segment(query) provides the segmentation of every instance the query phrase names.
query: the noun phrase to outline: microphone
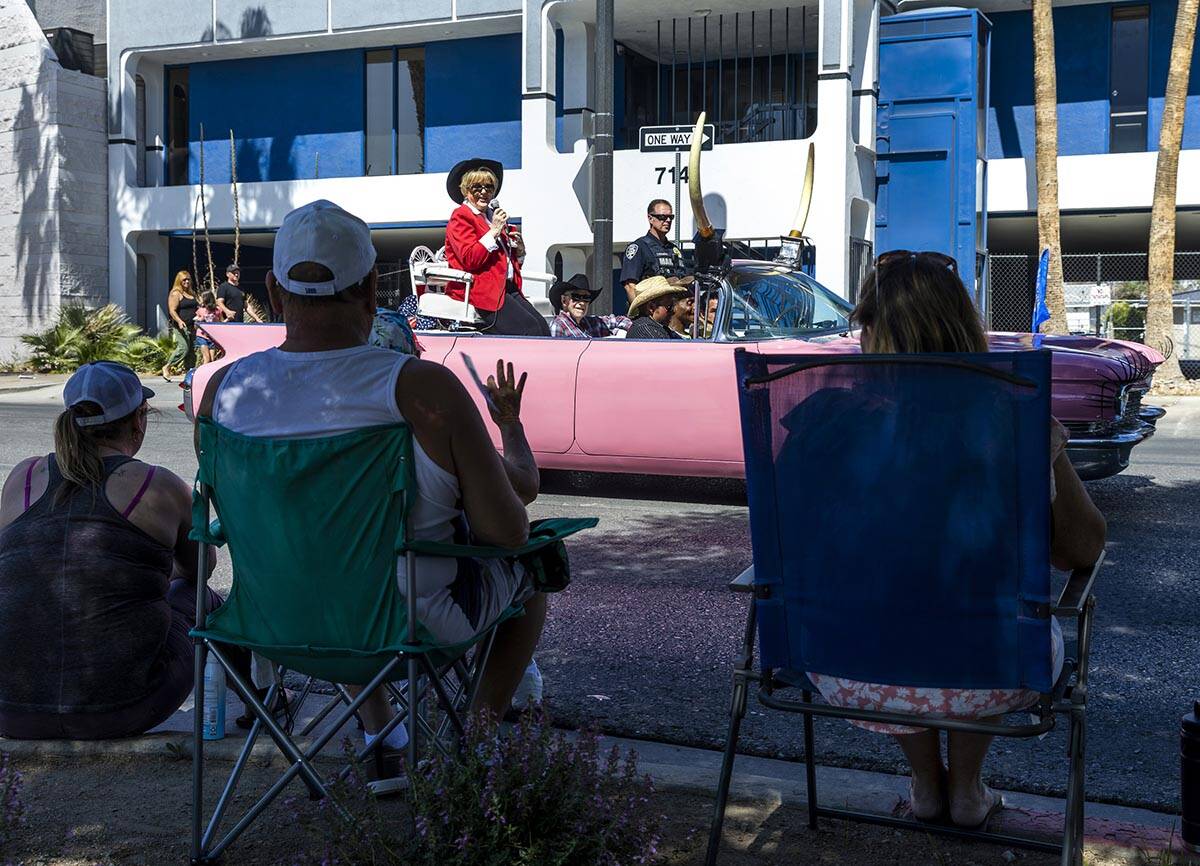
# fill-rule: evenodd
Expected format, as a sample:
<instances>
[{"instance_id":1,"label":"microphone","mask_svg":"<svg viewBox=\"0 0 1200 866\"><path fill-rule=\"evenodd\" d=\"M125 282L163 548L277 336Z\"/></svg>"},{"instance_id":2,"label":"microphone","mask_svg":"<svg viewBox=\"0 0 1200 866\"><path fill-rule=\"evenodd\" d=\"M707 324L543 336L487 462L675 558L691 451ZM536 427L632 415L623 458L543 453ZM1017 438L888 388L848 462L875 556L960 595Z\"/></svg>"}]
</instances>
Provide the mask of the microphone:
<instances>
[{"instance_id":1,"label":"microphone","mask_svg":"<svg viewBox=\"0 0 1200 866\"><path fill-rule=\"evenodd\" d=\"M500 207L498 199L492 199L486 206L490 219L494 214Z\"/></svg>"}]
</instances>

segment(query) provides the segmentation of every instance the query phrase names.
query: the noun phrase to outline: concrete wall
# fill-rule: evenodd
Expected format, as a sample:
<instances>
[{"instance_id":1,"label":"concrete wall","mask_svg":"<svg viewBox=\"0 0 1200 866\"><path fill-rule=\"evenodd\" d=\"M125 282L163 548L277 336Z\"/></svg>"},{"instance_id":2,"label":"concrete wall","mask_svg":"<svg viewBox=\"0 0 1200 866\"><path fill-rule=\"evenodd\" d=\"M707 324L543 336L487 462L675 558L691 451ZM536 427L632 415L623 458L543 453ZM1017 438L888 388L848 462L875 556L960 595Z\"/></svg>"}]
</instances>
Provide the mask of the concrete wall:
<instances>
[{"instance_id":1,"label":"concrete wall","mask_svg":"<svg viewBox=\"0 0 1200 866\"><path fill-rule=\"evenodd\" d=\"M1109 104L1110 48L1112 3L1058 7L1054 13L1059 111L1059 151L1062 156L1109 153ZM988 159L1034 156L1033 71L1031 16L1029 12L988 12L993 25L991 57L992 80L988 124ZM1156 150L1176 11L1175 0L1150 0L1149 92L1147 150ZM1183 144L1186 149L1200 148L1200 51L1193 58Z\"/></svg>"},{"instance_id":2,"label":"concrete wall","mask_svg":"<svg viewBox=\"0 0 1200 866\"><path fill-rule=\"evenodd\" d=\"M0 5L0 357L7 359L19 346L18 336L49 325L61 304L76 301L94 304L107 302L107 192L105 130L105 81L95 77L63 70L57 63L29 6L19 2Z\"/></svg>"}]
</instances>

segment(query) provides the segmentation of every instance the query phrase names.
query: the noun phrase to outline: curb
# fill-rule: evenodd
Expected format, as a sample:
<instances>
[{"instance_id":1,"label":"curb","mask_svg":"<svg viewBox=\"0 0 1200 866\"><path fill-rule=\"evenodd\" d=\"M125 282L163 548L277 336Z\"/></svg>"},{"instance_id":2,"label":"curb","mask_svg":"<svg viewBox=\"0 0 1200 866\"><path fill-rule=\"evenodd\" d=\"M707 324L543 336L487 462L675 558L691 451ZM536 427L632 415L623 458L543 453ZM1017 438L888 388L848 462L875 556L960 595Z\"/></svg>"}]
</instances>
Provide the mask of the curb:
<instances>
[{"instance_id":1,"label":"curb","mask_svg":"<svg viewBox=\"0 0 1200 866\"><path fill-rule=\"evenodd\" d=\"M639 771L652 776L658 789L713 797L722 756L720 752L617 737L602 737L602 750L614 747L638 753ZM147 758L191 760L191 732L172 731L105 741L33 740L0 740L0 749L18 758ZM1089 846L1112 850L1165 850L1178 843L1178 816L1134 808L1087 802L1084 839ZM818 788L824 805L887 816L905 816L908 778L885 773L817 766ZM729 802L764 801L803 808L808 805L803 763L739 755L735 764ZM1003 792L1006 806L989 825L992 831L1054 842L1061 838L1066 803L1060 799L1016 792ZM244 737L235 735L203 744L206 759L233 763L244 744ZM261 766L287 767L288 762L267 736L261 734L250 755ZM338 764L342 759L337 747L327 747L315 760L322 764ZM315 738L296 738L301 748L307 750Z\"/></svg>"}]
</instances>

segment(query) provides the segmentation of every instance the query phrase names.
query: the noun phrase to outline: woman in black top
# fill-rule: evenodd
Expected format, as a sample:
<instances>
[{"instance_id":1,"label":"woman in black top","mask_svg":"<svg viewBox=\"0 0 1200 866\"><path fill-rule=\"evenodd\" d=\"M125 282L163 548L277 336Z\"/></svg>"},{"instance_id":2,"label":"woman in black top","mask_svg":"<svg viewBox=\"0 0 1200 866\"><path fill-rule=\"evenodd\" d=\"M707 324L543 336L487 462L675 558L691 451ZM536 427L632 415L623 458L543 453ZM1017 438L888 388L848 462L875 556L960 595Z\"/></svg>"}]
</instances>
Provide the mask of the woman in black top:
<instances>
[{"instance_id":1,"label":"woman in black top","mask_svg":"<svg viewBox=\"0 0 1200 866\"><path fill-rule=\"evenodd\" d=\"M169 471L134 459L145 437L149 392L130 369L114 362L99 362L79 368L63 391L66 408L55 422L53 454L27 458L15 466L0 494L0 664L0 737L94 739L140 734L168 719L193 689L193 648L188 632L195 619L197 544L188 538L191 527L190 486ZM208 604L218 606L222 599L210 590Z\"/></svg>"},{"instance_id":2,"label":"woman in black top","mask_svg":"<svg viewBox=\"0 0 1200 866\"><path fill-rule=\"evenodd\" d=\"M199 300L190 274L185 270L180 270L176 275L167 300L167 307L170 320L170 330L174 344L173 351L160 372L165 381L171 382L170 370L180 364L192 366L194 362L193 351L195 328L194 318L199 305Z\"/></svg>"}]
</instances>

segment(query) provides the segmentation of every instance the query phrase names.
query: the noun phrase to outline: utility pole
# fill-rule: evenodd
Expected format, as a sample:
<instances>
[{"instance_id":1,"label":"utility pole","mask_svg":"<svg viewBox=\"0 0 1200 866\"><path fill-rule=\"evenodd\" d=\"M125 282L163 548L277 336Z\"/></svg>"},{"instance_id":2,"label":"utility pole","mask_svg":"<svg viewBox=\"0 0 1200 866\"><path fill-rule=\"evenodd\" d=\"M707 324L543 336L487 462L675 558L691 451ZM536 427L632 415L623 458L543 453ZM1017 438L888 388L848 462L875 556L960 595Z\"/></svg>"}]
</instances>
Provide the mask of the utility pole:
<instances>
[{"instance_id":1,"label":"utility pole","mask_svg":"<svg viewBox=\"0 0 1200 866\"><path fill-rule=\"evenodd\" d=\"M614 0L596 0L595 52L596 56L594 129L593 133L591 174L593 249L592 288L605 291L605 296L611 298L613 234L613 173L614 27ZM575 58L576 62L587 62L587 58Z\"/></svg>"}]
</instances>

